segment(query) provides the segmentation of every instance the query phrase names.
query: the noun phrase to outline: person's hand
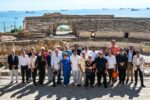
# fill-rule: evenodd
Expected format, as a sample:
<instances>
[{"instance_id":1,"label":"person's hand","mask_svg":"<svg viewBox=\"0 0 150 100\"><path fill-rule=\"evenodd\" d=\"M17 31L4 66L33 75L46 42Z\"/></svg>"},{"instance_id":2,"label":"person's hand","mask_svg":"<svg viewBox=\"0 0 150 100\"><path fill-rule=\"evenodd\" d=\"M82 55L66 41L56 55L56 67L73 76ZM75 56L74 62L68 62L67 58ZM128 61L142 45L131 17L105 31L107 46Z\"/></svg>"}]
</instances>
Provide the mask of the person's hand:
<instances>
[{"instance_id":1,"label":"person's hand","mask_svg":"<svg viewBox=\"0 0 150 100\"><path fill-rule=\"evenodd\" d=\"M105 73L107 73L107 70L105 70Z\"/></svg>"},{"instance_id":2,"label":"person's hand","mask_svg":"<svg viewBox=\"0 0 150 100\"><path fill-rule=\"evenodd\" d=\"M40 72L39 68L38 71L37 69L38 73Z\"/></svg>"},{"instance_id":3,"label":"person's hand","mask_svg":"<svg viewBox=\"0 0 150 100\"><path fill-rule=\"evenodd\" d=\"M62 72L62 76L64 74L63 70Z\"/></svg>"},{"instance_id":4,"label":"person's hand","mask_svg":"<svg viewBox=\"0 0 150 100\"><path fill-rule=\"evenodd\" d=\"M116 68L114 68L114 72L116 72Z\"/></svg>"},{"instance_id":5,"label":"person's hand","mask_svg":"<svg viewBox=\"0 0 150 100\"><path fill-rule=\"evenodd\" d=\"M140 68L140 66L138 65L135 67Z\"/></svg>"},{"instance_id":6,"label":"person's hand","mask_svg":"<svg viewBox=\"0 0 150 100\"><path fill-rule=\"evenodd\" d=\"M98 73L98 70L96 68L96 73Z\"/></svg>"},{"instance_id":7,"label":"person's hand","mask_svg":"<svg viewBox=\"0 0 150 100\"><path fill-rule=\"evenodd\" d=\"M17 66L13 65L12 64L12 68L15 68Z\"/></svg>"},{"instance_id":8,"label":"person's hand","mask_svg":"<svg viewBox=\"0 0 150 100\"><path fill-rule=\"evenodd\" d=\"M31 69L32 73L34 71L32 67Z\"/></svg>"},{"instance_id":9,"label":"person's hand","mask_svg":"<svg viewBox=\"0 0 150 100\"><path fill-rule=\"evenodd\" d=\"M120 62L120 65L123 66L124 66L124 62Z\"/></svg>"}]
</instances>

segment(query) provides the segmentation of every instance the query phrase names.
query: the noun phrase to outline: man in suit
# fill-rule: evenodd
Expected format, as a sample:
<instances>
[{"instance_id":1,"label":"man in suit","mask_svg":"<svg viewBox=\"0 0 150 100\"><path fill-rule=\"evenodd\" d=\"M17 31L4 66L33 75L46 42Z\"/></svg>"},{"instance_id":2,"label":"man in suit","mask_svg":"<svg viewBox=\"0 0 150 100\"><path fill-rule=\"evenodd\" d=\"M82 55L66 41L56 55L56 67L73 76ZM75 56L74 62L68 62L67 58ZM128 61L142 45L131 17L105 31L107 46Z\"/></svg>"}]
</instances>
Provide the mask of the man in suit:
<instances>
[{"instance_id":1,"label":"man in suit","mask_svg":"<svg viewBox=\"0 0 150 100\"><path fill-rule=\"evenodd\" d=\"M137 51L135 57L134 55L133 62L132 61L134 69L135 81L135 87L137 85L138 77L138 72L140 77L141 83L141 87L145 87L143 80L143 72L144 62L144 58L140 55L140 51Z\"/></svg>"},{"instance_id":2,"label":"man in suit","mask_svg":"<svg viewBox=\"0 0 150 100\"><path fill-rule=\"evenodd\" d=\"M128 83L129 79L129 75L131 75L131 84L133 81L133 66L132 62L133 60L133 56L137 55L136 54L136 50L135 52L134 47L133 45L130 45L128 50L127 51L126 50L128 59L127 68L127 78L126 83Z\"/></svg>"},{"instance_id":3,"label":"man in suit","mask_svg":"<svg viewBox=\"0 0 150 100\"><path fill-rule=\"evenodd\" d=\"M15 51L16 50L12 49L11 53L8 57L9 71L10 69L11 82L9 83L13 83L13 77L15 73L16 79L16 83L18 83L18 66L19 62L18 57L15 53Z\"/></svg>"},{"instance_id":4,"label":"man in suit","mask_svg":"<svg viewBox=\"0 0 150 100\"><path fill-rule=\"evenodd\" d=\"M117 61L118 68L119 74L119 84L124 84L126 74L127 64L127 56L126 52L124 52L123 48L120 48L120 52L118 53L116 57Z\"/></svg>"}]
</instances>

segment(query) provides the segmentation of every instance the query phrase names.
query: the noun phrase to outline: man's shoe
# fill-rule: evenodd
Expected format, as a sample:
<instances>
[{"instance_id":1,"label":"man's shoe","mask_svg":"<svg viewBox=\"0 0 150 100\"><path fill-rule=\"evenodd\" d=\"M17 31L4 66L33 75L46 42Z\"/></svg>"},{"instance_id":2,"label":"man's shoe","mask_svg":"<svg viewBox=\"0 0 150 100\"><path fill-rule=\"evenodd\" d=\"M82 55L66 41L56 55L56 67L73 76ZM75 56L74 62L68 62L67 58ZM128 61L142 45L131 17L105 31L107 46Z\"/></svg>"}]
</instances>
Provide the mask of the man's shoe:
<instances>
[{"instance_id":1,"label":"man's shoe","mask_svg":"<svg viewBox=\"0 0 150 100\"><path fill-rule=\"evenodd\" d=\"M134 85L135 87L137 85L137 81Z\"/></svg>"},{"instance_id":2,"label":"man's shoe","mask_svg":"<svg viewBox=\"0 0 150 100\"><path fill-rule=\"evenodd\" d=\"M141 87L145 87L145 85L141 85Z\"/></svg>"},{"instance_id":3,"label":"man's shoe","mask_svg":"<svg viewBox=\"0 0 150 100\"><path fill-rule=\"evenodd\" d=\"M77 84L78 87L81 87L81 84Z\"/></svg>"},{"instance_id":4,"label":"man's shoe","mask_svg":"<svg viewBox=\"0 0 150 100\"><path fill-rule=\"evenodd\" d=\"M57 85L53 84L53 88L54 87Z\"/></svg>"},{"instance_id":5,"label":"man's shoe","mask_svg":"<svg viewBox=\"0 0 150 100\"><path fill-rule=\"evenodd\" d=\"M131 79L131 83L133 83L133 79Z\"/></svg>"},{"instance_id":6,"label":"man's shoe","mask_svg":"<svg viewBox=\"0 0 150 100\"><path fill-rule=\"evenodd\" d=\"M10 84L14 83L12 82L11 80Z\"/></svg>"}]
</instances>

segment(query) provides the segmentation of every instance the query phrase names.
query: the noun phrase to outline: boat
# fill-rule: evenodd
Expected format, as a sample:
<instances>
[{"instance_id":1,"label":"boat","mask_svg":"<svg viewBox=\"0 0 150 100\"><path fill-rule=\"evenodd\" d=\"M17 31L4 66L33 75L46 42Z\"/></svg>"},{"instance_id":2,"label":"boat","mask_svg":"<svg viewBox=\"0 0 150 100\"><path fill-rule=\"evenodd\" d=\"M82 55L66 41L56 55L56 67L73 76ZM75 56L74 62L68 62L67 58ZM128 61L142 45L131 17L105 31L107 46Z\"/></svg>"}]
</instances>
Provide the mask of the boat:
<instances>
[{"instance_id":1,"label":"boat","mask_svg":"<svg viewBox=\"0 0 150 100\"><path fill-rule=\"evenodd\" d=\"M60 10L63 11L69 11L67 10Z\"/></svg>"},{"instance_id":2,"label":"boat","mask_svg":"<svg viewBox=\"0 0 150 100\"><path fill-rule=\"evenodd\" d=\"M139 9L132 8L131 11L139 11Z\"/></svg>"},{"instance_id":3,"label":"boat","mask_svg":"<svg viewBox=\"0 0 150 100\"><path fill-rule=\"evenodd\" d=\"M26 13L36 13L33 11L26 11Z\"/></svg>"},{"instance_id":4,"label":"boat","mask_svg":"<svg viewBox=\"0 0 150 100\"><path fill-rule=\"evenodd\" d=\"M150 10L150 8L145 8L148 10Z\"/></svg>"}]
</instances>

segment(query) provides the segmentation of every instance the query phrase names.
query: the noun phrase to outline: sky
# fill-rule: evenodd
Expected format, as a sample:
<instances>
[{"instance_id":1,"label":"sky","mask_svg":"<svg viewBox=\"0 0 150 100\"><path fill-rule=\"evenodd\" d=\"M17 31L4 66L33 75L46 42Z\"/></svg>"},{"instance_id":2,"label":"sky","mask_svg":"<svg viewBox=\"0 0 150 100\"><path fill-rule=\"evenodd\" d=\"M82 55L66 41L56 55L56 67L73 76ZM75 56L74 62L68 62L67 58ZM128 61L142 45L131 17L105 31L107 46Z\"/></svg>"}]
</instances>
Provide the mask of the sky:
<instances>
[{"instance_id":1,"label":"sky","mask_svg":"<svg viewBox=\"0 0 150 100\"><path fill-rule=\"evenodd\" d=\"M4 11L13 10L17 11L30 10L52 10L69 9L93 9L110 8L145 8L150 7L150 0L0 0L0 11Z\"/></svg>"}]
</instances>

